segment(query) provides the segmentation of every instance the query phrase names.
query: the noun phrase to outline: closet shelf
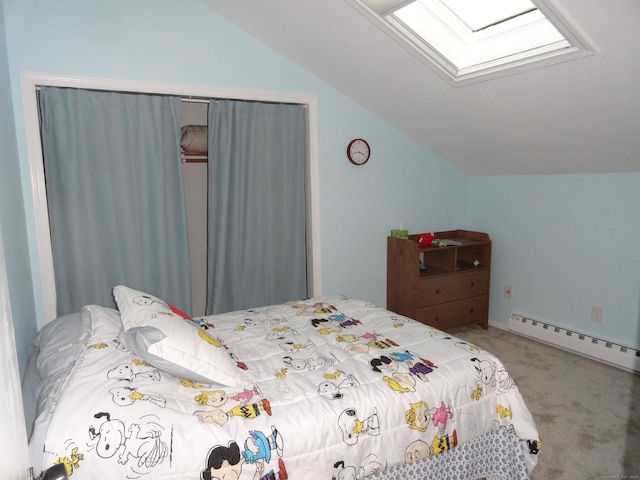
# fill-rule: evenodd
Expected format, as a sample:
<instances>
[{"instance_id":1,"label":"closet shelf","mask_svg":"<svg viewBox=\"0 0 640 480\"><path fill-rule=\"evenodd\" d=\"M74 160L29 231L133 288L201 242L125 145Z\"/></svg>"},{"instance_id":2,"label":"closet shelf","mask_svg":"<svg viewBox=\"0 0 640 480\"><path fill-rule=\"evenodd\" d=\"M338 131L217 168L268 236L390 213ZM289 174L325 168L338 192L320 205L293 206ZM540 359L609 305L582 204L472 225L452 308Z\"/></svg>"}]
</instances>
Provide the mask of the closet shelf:
<instances>
[{"instance_id":1,"label":"closet shelf","mask_svg":"<svg viewBox=\"0 0 640 480\"><path fill-rule=\"evenodd\" d=\"M208 160L208 152L204 151L181 151L181 159L183 163L206 163Z\"/></svg>"}]
</instances>

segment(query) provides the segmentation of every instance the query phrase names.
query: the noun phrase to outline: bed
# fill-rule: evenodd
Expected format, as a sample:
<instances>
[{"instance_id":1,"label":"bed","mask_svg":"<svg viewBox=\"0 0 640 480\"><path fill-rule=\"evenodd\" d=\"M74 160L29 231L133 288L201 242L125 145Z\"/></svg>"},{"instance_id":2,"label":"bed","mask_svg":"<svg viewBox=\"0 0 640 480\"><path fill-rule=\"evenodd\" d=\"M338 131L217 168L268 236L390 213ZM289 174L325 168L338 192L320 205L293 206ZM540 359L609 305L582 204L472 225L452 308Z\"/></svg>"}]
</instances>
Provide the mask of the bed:
<instances>
[{"instance_id":1,"label":"bed","mask_svg":"<svg viewBox=\"0 0 640 480\"><path fill-rule=\"evenodd\" d=\"M498 359L486 351L447 334L371 304L345 296L321 297L193 319L157 297L120 285L113 288L118 310L92 304L47 324L37 336L24 385L26 410L34 413L29 447L35 472L63 463L70 478L187 479L352 480L504 478L525 479L536 465L540 439L533 420L512 378Z\"/></svg>"}]
</instances>

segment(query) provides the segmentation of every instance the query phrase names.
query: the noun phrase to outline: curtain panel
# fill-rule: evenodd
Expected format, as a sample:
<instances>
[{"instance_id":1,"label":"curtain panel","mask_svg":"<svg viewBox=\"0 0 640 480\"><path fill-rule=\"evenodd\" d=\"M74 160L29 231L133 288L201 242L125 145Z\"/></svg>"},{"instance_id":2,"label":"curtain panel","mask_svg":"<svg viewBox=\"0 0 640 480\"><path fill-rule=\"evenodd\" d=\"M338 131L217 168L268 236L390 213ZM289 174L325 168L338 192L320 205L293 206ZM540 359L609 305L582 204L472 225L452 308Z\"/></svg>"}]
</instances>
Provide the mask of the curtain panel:
<instances>
[{"instance_id":1,"label":"curtain panel","mask_svg":"<svg viewBox=\"0 0 640 480\"><path fill-rule=\"evenodd\" d=\"M191 281L187 227L181 166L179 160L179 97L95 91L69 88L42 87L39 96L44 163L57 298L57 315L76 311L86 304L97 304L115 307L111 288L120 283L156 295L187 311L191 311Z\"/></svg>"},{"instance_id":2,"label":"curtain panel","mask_svg":"<svg viewBox=\"0 0 640 480\"><path fill-rule=\"evenodd\" d=\"M211 314L274 304L307 297L305 166L305 114L303 105L282 104L228 100L210 101L209 111L208 210L208 284L206 313Z\"/></svg>"}]
</instances>

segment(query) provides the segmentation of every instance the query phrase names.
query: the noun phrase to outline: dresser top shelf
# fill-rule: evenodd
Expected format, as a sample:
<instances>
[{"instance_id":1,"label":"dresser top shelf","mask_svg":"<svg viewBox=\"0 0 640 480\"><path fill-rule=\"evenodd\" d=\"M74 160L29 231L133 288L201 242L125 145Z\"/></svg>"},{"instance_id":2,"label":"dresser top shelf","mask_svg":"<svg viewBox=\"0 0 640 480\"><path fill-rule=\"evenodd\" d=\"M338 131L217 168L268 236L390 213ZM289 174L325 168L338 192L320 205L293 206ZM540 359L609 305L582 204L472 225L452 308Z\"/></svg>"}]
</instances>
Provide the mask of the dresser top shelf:
<instances>
[{"instance_id":1,"label":"dresser top shelf","mask_svg":"<svg viewBox=\"0 0 640 480\"><path fill-rule=\"evenodd\" d=\"M462 230L450 230L452 231L437 232L433 233L436 239L442 239L451 240L460 244L458 245L437 246L429 245L423 246L417 245L420 251L439 249L447 249L486 244L491 242L489 235L485 233ZM417 242L419 237L421 234L410 234L407 239Z\"/></svg>"}]
</instances>

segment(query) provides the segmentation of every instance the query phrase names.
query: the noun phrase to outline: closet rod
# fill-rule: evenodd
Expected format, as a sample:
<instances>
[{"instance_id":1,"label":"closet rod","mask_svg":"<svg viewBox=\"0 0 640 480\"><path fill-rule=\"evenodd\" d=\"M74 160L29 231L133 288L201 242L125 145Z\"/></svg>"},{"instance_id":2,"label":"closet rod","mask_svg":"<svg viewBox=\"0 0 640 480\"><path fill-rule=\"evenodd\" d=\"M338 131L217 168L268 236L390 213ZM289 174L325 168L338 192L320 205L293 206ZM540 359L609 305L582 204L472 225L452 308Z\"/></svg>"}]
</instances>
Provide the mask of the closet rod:
<instances>
[{"instance_id":1,"label":"closet rod","mask_svg":"<svg viewBox=\"0 0 640 480\"><path fill-rule=\"evenodd\" d=\"M183 97L182 99L181 97L181 101L185 103L209 103L210 101L210 99L200 98L187 97Z\"/></svg>"}]
</instances>

